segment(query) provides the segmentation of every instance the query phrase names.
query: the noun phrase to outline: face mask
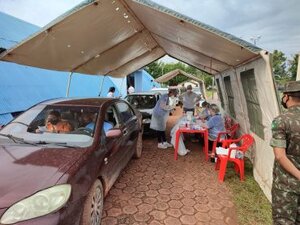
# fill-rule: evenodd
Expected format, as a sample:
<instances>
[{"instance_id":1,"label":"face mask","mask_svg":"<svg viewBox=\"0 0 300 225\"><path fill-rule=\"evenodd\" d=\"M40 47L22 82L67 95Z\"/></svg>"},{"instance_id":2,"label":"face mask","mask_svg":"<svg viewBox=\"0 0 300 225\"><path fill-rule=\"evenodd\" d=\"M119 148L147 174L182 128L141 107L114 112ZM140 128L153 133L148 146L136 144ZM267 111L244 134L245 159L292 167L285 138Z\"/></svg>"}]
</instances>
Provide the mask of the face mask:
<instances>
[{"instance_id":1,"label":"face mask","mask_svg":"<svg viewBox=\"0 0 300 225\"><path fill-rule=\"evenodd\" d=\"M283 101L283 98L286 96L283 96L281 100L281 104L286 110L287 108L287 104L286 104L289 99L288 95L287 98L286 102Z\"/></svg>"}]
</instances>

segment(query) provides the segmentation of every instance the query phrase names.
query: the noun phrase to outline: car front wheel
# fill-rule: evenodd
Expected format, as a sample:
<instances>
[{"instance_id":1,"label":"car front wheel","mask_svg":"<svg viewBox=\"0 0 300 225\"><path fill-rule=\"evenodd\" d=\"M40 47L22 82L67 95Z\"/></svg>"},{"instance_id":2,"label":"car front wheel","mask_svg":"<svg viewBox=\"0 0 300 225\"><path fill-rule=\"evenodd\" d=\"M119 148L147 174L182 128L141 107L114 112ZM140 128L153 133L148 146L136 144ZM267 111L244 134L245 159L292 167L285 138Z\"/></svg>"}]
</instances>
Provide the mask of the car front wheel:
<instances>
[{"instance_id":1,"label":"car front wheel","mask_svg":"<svg viewBox=\"0 0 300 225\"><path fill-rule=\"evenodd\" d=\"M82 217L81 221L81 225L99 225L101 222L103 207L103 188L100 180L98 178L94 183L89 192L86 201L84 205Z\"/></svg>"}]
</instances>

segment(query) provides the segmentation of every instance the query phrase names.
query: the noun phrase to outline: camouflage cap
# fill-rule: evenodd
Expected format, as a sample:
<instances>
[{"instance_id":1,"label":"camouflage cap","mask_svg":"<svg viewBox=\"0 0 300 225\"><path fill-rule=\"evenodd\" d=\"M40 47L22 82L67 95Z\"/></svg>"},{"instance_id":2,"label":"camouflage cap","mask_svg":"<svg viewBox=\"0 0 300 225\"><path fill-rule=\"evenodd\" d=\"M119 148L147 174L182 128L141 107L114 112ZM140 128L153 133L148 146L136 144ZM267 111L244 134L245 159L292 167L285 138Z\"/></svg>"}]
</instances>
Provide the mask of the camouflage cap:
<instances>
[{"instance_id":1,"label":"camouflage cap","mask_svg":"<svg viewBox=\"0 0 300 225\"><path fill-rule=\"evenodd\" d=\"M300 80L298 81L292 81L285 84L284 88L283 93L300 92Z\"/></svg>"}]
</instances>

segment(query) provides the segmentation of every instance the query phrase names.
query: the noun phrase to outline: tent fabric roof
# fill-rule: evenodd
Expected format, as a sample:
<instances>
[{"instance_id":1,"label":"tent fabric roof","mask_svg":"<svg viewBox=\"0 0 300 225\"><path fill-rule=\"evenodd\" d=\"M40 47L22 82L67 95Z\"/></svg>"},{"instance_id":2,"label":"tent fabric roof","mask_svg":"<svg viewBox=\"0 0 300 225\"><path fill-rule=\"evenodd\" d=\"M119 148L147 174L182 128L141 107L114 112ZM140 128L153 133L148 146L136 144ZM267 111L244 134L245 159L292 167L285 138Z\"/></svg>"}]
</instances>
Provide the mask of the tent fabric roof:
<instances>
[{"instance_id":1,"label":"tent fabric roof","mask_svg":"<svg viewBox=\"0 0 300 225\"><path fill-rule=\"evenodd\" d=\"M204 83L202 82L204 81L199 78L193 75L186 73L186 72L179 69L177 69L172 71L171 71L163 75L155 80L157 82L166 82L170 80L176 76L181 74L182 75L187 77L191 79L200 83Z\"/></svg>"},{"instance_id":2,"label":"tent fabric roof","mask_svg":"<svg viewBox=\"0 0 300 225\"><path fill-rule=\"evenodd\" d=\"M119 77L123 77L137 70L167 54L175 58L211 74L215 74L259 56L260 49L253 45L238 38L152 2L148 0L88 0L59 17L37 33L15 47L3 53L1 60L10 61L22 64L54 70L69 71L96 75L101 74Z\"/></svg>"},{"instance_id":3,"label":"tent fabric roof","mask_svg":"<svg viewBox=\"0 0 300 225\"><path fill-rule=\"evenodd\" d=\"M0 61L0 85L1 89L0 100L0 125L12 119L11 113L16 112L23 111L35 104L41 101L52 98L56 98L65 96L66 89L68 78L68 73L47 70L4 62ZM110 86L116 86L116 95L117 97L120 91L123 96L126 94L126 82L123 82L123 86L121 87L119 79L112 78L108 76L105 77L104 84L101 85L104 78L100 76L82 76L82 74L75 73L73 76L70 92L70 96L91 97L98 96L100 87L102 85L102 96L106 96ZM40 29L39 27L33 25L1 12L0 13L0 47L11 46L27 37L28 35L33 33Z\"/></svg>"}]
</instances>

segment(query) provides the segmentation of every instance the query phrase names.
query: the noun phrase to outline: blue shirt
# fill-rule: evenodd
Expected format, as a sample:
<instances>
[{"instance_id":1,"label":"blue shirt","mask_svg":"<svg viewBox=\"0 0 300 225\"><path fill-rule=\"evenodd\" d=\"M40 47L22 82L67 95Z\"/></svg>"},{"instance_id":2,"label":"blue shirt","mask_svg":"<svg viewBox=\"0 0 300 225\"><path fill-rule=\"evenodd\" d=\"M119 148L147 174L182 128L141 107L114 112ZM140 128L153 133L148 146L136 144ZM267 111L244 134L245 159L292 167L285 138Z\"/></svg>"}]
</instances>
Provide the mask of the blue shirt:
<instances>
[{"instance_id":1,"label":"blue shirt","mask_svg":"<svg viewBox=\"0 0 300 225\"><path fill-rule=\"evenodd\" d=\"M105 133L109 130L113 128L113 125L111 123L104 121L103 128Z\"/></svg>"},{"instance_id":2,"label":"blue shirt","mask_svg":"<svg viewBox=\"0 0 300 225\"><path fill-rule=\"evenodd\" d=\"M95 123L93 122L91 122L89 123L84 127L89 129L93 131L94 131L95 125Z\"/></svg>"},{"instance_id":3,"label":"blue shirt","mask_svg":"<svg viewBox=\"0 0 300 225\"><path fill-rule=\"evenodd\" d=\"M153 110L153 114L156 116L164 116L164 115L169 113L169 111L164 109L161 107L161 103L163 103L168 104L169 98L168 94L165 94L160 97L160 98L157 102Z\"/></svg>"},{"instance_id":4,"label":"blue shirt","mask_svg":"<svg viewBox=\"0 0 300 225\"><path fill-rule=\"evenodd\" d=\"M225 128L223 119L221 115L219 114L217 114L213 116L207 121L207 125L209 133L209 139L211 140L215 140L217 137L219 132L224 131L225 131Z\"/></svg>"}]
</instances>

